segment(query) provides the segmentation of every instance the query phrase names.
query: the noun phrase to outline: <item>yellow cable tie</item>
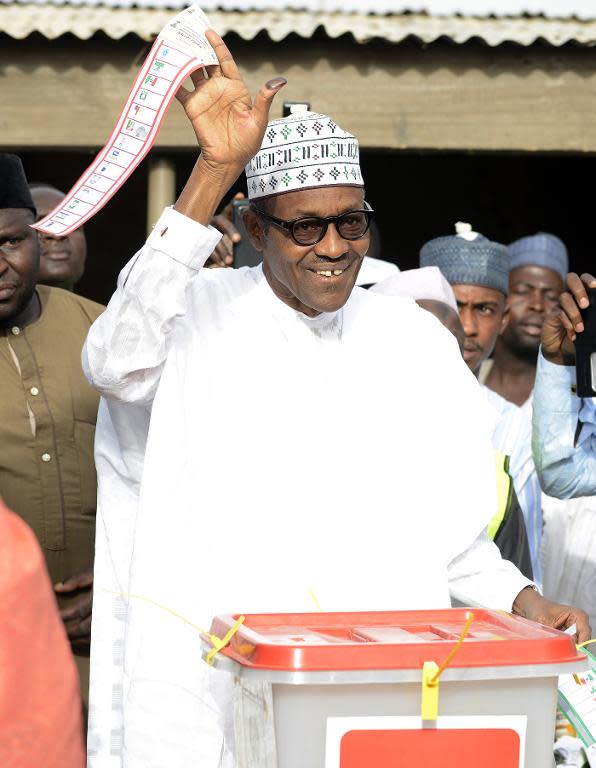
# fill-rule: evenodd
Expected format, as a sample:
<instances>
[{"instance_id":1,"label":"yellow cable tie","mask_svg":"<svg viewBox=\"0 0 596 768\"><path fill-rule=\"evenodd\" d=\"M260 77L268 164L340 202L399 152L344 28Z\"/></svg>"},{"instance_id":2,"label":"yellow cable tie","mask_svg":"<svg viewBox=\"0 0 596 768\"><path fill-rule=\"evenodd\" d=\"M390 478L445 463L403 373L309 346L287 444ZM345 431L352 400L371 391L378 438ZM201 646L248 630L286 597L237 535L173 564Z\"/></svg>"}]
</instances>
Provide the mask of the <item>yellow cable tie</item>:
<instances>
[{"instance_id":1,"label":"yellow cable tie","mask_svg":"<svg viewBox=\"0 0 596 768\"><path fill-rule=\"evenodd\" d=\"M596 639L591 639L578 644L576 648L581 649L591 644L592 644L596 643Z\"/></svg>"},{"instance_id":2,"label":"yellow cable tie","mask_svg":"<svg viewBox=\"0 0 596 768\"><path fill-rule=\"evenodd\" d=\"M430 720L436 720L438 716L439 690L439 683L437 678L438 666L435 661L428 661L423 663L422 687L421 710L421 719L425 721Z\"/></svg>"},{"instance_id":3,"label":"yellow cable tie","mask_svg":"<svg viewBox=\"0 0 596 768\"><path fill-rule=\"evenodd\" d=\"M451 662L461 647L468 633L474 617L472 612L466 612L466 622L459 638L451 651L443 663L440 667L433 661L424 662L423 667L421 701L421 717L422 721L436 720L438 716L439 694L439 679L441 675Z\"/></svg>"},{"instance_id":4,"label":"yellow cable tie","mask_svg":"<svg viewBox=\"0 0 596 768\"><path fill-rule=\"evenodd\" d=\"M213 646L212 650L206 655L206 663L210 666L212 666L216 655L229 644L231 640L245 621L245 616L240 616L223 638L221 639L214 635L207 635Z\"/></svg>"},{"instance_id":5,"label":"yellow cable tie","mask_svg":"<svg viewBox=\"0 0 596 768\"><path fill-rule=\"evenodd\" d=\"M458 640L444 662L438 669L434 677L431 682L436 682L445 669L449 666L453 659L460 649L468 633L474 618L473 612L467 612L466 617L467 621Z\"/></svg>"},{"instance_id":6,"label":"yellow cable tie","mask_svg":"<svg viewBox=\"0 0 596 768\"><path fill-rule=\"evenodd\" d=\"M317 611L322 612L322 608L312 588L308 588L308 593L313 602L315 606Z\"/></svg>"},{"instance_id":7,"label":"yellow cable tie","mask_svg":"<svg viewBox=\"0 0 596 768\"><path fill-rule=\"evenodd\" d=\"M215 657L223 648L227 646L245 620L245 616L241 616L222 639L217 636L212 634L166 606L150 598L144 596L128 593L104 589L104 592L114 595L142 601L152 605L160 609L187 624L206 637L213 646L206 658L207 663L212 666Z\"/></svg>"}]
</instances>

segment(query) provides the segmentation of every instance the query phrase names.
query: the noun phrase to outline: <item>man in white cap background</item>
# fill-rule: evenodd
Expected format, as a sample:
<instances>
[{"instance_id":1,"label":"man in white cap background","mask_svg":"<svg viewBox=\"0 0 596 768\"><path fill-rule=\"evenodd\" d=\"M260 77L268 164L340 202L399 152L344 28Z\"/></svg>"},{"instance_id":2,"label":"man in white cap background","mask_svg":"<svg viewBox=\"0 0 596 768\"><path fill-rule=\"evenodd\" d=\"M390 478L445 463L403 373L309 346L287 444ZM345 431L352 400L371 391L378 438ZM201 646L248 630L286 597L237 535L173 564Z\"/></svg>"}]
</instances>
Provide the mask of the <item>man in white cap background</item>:
<instances>
[{"instance_id":1,"label":"man in white cap background","mask_svg":"<svg viewBox=\"0 0 596 768\"><path fill-rule=\"evenodd\" d=\"M270 104L285 80L278 78L261 87L253 104L228 49L214 32L207 32L220 64L193 74L194 92L181 89L178 96L195 130L202 152L174 209L166 209L144 247L124 269L107 311L91 329L83 356L88 379L102 392L96 454L99 482L89 746L90 767L234 767L231 680L201 662L197 626L208 628L215 613L297 611L313 610L312 594L327 611L448 606L450 593L565 628L576 622L581 640L590 633L583 612L548 603L498 551L484 531L496 508L491 437L494 418L449 333L410 300L390 300L353 287L366 250L371 210L365 201L356 139L326 116L309 113L267 123ZM263 265L249 269L201 269L221 236L206 225L245 165L252 209L245 220L254 246L263 252ZM374 392L366 419L357 419L362 392ZM420 425L433 402L432 440ZM387 354L398 334L401 356ZM471 471L464 485L457 470L463 465ZM436 365L441 372L441 386L435 386ZM224 394L214 407L212 393Z\"/></svg>"},{"instance_id":2,"label":"man in white cap background","mask_svg":"<svg viewBox=\"0 0 596 768\"><path fill-rule=\"evenodd\" d=\"M506 246L492 241L472 231L470 226L458 224L459 234L437 238L425 243L420 252L420 266L437 266L453 288L465 334L464 358L471 371L477 376L482 364L491 354L498 338L508 324L507 297L510 256ZM482 391L501 416L493 436L493 446L502 454L511 458L509 468L525 518L534 577L538 583L542 583L542 570L540 554L542 527L541 491L531 452L531 421L519 408L483 385Z\"/></svg>"},{"instance_id":3,"label":"man in white cap background","mask_svg":"<svg viewBox=\"0 0 596 768\"><path fill-rule=\"evenodd\" d=\"M568 254L564 244L557 236L547 233L539 233L517 240L509 245L511 260L508 301L509 321L502 334L498 337L492 358L482 363L478 379L507 400L521 406L531 418L531 405L541 333L545 317L559 307L559 296L563 290L568 269Z\"/></svg>"},{"instance_id":4,"label":"man in white cap background","mask_svg":"<svg viewBox=\"0 0 596 768\"><path fill-rule=\"evenodd\" d=\"M437 267L421 267L423 268L406 270L385 278L371 286L371 292L385 295L410 297L414 299L419 306L432 314L455 336L463 356L465 336L453 290L448 282Z\"/></svg>"}]
</instances>

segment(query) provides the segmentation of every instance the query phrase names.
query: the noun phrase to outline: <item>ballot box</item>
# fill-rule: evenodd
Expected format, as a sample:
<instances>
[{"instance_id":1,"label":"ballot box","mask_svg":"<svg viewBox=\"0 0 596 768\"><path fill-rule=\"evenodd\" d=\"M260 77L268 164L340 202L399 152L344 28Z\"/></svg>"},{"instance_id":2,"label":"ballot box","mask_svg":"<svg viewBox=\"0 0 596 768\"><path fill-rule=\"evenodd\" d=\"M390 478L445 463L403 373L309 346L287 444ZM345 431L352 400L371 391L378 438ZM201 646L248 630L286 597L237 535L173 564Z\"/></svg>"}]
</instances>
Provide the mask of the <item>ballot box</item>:
<instances>
[{"instance_id":1,"label":"ballot box","mask_svg":"<svg viewBox=\"0 0 596 768\"><path fill-rule=\"evenodd\" d=\"M583 671L587 660L568 635L502 612L474 609L472 616L463 608L431 611L246 615L226 646L209 658L218 674L229 676L237 768L413 768L418 765L427 768L543 768L552 766L558 675ZM212 621L212 635L222 638L237 624L238 616L221 616ZM423 669L438 669L453 656L430 689L423 682ZM427 699L429 693L437 697L435 714ZM470 627L464 641L460 640L465 623Z\"/></svg>"}]
</instances>

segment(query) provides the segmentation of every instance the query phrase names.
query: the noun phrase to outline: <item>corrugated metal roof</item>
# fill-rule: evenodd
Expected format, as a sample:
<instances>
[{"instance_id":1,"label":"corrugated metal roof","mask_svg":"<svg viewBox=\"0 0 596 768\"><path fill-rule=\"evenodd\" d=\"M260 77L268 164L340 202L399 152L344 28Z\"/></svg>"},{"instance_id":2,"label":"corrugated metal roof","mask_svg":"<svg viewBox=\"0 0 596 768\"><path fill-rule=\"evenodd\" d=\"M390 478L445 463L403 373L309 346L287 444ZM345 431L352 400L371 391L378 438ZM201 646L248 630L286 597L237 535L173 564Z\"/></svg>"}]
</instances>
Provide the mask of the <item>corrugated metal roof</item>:
<instances>
[{"instance_id":1,"label":"corrugated metal roof","mask_svg":"<svg viewBox=\"0 0 596 768\"><path fill-rule=\"evenodd\" d=\"M214 11L209 14L213 26L222 34L235 32L245 39L251 39L264 29L275 42L293 33L308 39L319 26L333 39L349 32L360 43L377 38L396 44L411 36L427 44L445 36L459 45L477 37L492 47L510 41L527 46L540 39L556 47L571 41L584 45L596 45L596 21L552 20L541 18L491 19L463 17L432 17L422 14L396 15L381 17L358 13L334 13L297 11L269 12L228 12ZM131 33L145 40L153 39L173 14L170 9L126 8L113 8L64 5L60 6L16 3L0 3L0 29L13 38L23 39L35 31L52 40L68 32L81 39L87 39L100 30L115 40Z\"/></svg>"},{"instance_id":2,"label":"corrugated metal roof","mask_svg":"<svg viewBox=\"0 0 596 768\"><path fill-rule=\"evenodd\" d=\"M321 13L347 12L379 15L413 13L440 17L461 15L482 18L493 17L497 18L508 17L536 16L565 19L575 18L585 20L596 19L596 0L200 0L199 4L206 11L271 11L300 10ZM24 0L25 4L87 6L162 8L182 8L188 4L188 0ZM11 0L0 0L0 3L12 4Z\"/></svg>"}]
</instances>

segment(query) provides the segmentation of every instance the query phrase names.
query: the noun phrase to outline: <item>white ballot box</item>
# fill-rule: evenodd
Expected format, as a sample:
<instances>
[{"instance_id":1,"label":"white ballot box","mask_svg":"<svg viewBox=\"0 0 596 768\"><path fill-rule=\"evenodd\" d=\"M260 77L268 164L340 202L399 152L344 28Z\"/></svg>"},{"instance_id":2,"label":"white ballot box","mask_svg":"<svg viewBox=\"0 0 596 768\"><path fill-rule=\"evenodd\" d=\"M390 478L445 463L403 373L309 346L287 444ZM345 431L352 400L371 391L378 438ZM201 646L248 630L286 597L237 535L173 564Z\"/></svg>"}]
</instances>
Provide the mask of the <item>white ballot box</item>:
<instances>
[{"instance_id":1,"label":"white ballot box","mask_svg":"<svg viewBox=\"0 0 596 768\"><path fill-rule=\"evenodd\" d=\"M505 613L475 609L472 616L463 608L432 611L247 615L227 646L212 658L218 674L229 676L230 695L237 768L439 768L543 768L552 766L558 675L585 670L586 659L568 635ZM210 632L223 638L238 620L238 615L215 618ZM462 630L467 623L469 630L462 642Z\"/></svg>"}]
</instances>

